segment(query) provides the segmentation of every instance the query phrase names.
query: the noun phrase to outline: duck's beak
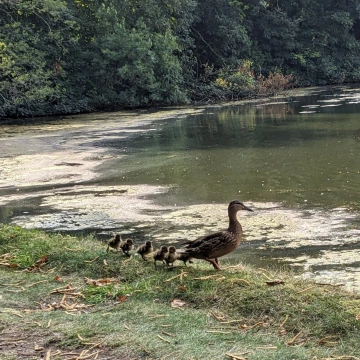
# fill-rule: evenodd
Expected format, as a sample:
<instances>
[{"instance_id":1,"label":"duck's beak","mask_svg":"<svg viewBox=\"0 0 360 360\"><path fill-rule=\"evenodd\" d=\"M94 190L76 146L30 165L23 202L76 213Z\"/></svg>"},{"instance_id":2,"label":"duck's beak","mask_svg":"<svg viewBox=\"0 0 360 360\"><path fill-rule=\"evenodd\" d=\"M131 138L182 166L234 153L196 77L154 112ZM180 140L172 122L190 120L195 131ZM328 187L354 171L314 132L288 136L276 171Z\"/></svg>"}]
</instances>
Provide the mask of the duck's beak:
<instances>
[{"instance_id":1,"label":"duck's beak","mask_svg":"<svg viewBox=\"0 0 360 360\"><path fill-rule=\"evenodd\" d=\"M253 210L244 205L244 210L245 210L253 212Z\"/></svg>"}]
</instances>

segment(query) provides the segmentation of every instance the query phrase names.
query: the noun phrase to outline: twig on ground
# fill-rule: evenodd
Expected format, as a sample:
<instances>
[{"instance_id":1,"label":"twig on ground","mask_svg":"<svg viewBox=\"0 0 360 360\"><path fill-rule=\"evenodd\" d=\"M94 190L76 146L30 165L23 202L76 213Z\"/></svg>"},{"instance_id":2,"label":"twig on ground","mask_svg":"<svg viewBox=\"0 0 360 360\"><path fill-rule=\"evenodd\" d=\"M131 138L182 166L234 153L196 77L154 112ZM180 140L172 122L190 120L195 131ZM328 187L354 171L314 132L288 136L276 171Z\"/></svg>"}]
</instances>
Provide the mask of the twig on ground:
<instances>
[{"instance_id":1,"label":"twig on ground","mask_svg":"<svg viewBox=\"0 0 360 360\"><path fill-rule=\"evenodd\" d=\"M162 331L162 334L164 334L171 337L176 337L176 335L171 333L165 332L167 331Z\"/></svg>"},{"instance_id":2,"label":"twig on ground","mask_svg":"<svg viewBox=\"0 0 360 360\"><path fill-rule=\"evenodd\" d=\"M148 317L149 319L153 319L165 317L169 317L168 316L167 314L160 314L158 315L149 315Z\"/></svg>"},{"instance_id":3,"label":"twig on ground","mask_svg":"<svg viewBox=\"0 0 360 360\"><path fill-rule=\"evenodd\" d=\"M285 324L289 318L289 314L288 316L287 314L284 320L280 325L279 327L281 328L284 327Z\"/></svg>"},{"instance_id":4,"label":"twig on ground","mask_svg":"<svg viewBox=\"0 0 360 360\"><path fill-rule=\"evenodd\" d=\"M337 342L339 341L330 341L337 338L337 336L333 336L329 335L331 336L327 336L318 340L317 343L318 344L328 345L333 346L339 343Z\"/></svg>"},{"instance_id":5,"label":"twig on ground","mask_svg":"<svg viewBox=\"0 0 360 360\"><path fill-rule=\"evenodd\" d=\"M322 286L327 286L336 287L345 286L345 284L341 283L337 284L323 283L315 283L315 285Z\"/></svg>"},{"instance_id":6,"label":"twig on ground","mask_svg":"<svg viewBox=\"0 0 360 360\"><path fill-rule=\"evenodd\" d=\"M296 293L296 294L300 294L301 293L306 292L306 291L316 287L317 286L314 285L310 286L304 289L297 292Z\"/></svg>"},{"instance_id":7,"label":"twig on ground","mask_svg":"<svg viewBox=\"0 0 360 360\"><path fill-rule=\"evenodd\" d=\"M247 354L250 352L246 352L248 353L238 354L225 353L225 355L233 359L234 360L246 360L248 359L241 356Z\"/></svg>"},{"instance_id":8,"label":"twig on ground","mask_svg":"<svg viewBox=\"0 0 360 360\"><path fill-rule=\"evenodd\" d=\"M161 339L163 341L169 343L170 343L172 342L164 338L158 334L157 333L157 337Z\"/></svg>"},{"instance_id":9,"label":"twig on ground","mask_svg":"<svg viewBox=\"0 0 360 360\"><path fill-rule=\"evenodd\" d=\"M290 340L287 344L287 345L292 346L290 345L294 345L294 344L299 337L303 332L301 331Z\"/></svg>"},{"instance_id":10,"label":"twig on ground","mask_svg":"<svg viewBox=\"0 0 360 360\"><path fill-rule=\"evenodd\" d=\"M211 315L217 320L221 322L222 321L224 321L225 317L223 314L218 315L213 312L211 312Z\"/></svg>"},{"instance_id":11,"label":"twig on ground","mask_svg":"<svg viewBox=\"0 0 360 360\"><path fill-rule=\"evenodd\" d=\"M221 324L229 324L242 322L244 320L232 320L228 321L221 321Z\"/></svg>"},{"instance_id":12,"label":"twig on ground","mask_svg":"<svg viewBox=\"0 0 360 360\"><path fill-rule=\"evenodd\" d=\"M214 274L216 275L211 275L195 278L192 279L194 280L207 280L213 278L219 277L220 275L218 274Z\"/></svg>"},{"instance_id":13,"label":"twig on ground","mask_svg":"<svg viewBox=\"0 0 360 360\"><path fill-rule=\"evenodd\" d=\"M177 275L166 280L166 282L172 281L173 280L179 277L180 277L180 281L182 281L182 278L187 276L188 274L188 272L181 272L181 273Z\"/></svg>"},{"instance_id":14,"label":"twig on ground","mask_svg":"<svg viewBox=\"0 0 360 360\"><path fill-rule=\"evenodd\" d=\"M232 284L237 283L244 283L250 286L250 282L244 279L229 279L229 280Z\"/></svg>"},{"instance_id":15,"label":"twig on ground","mask_svg":"<svg viewBox=\"0 0 360 360\"><path fill-rule=\"evenodd\" d=\"M41 281L35 282L31 284L25 286L27 287L28 287L28 288L42 283L46 283L49 281L47 280L43 280Z\"/></svg>"}]
</instances>

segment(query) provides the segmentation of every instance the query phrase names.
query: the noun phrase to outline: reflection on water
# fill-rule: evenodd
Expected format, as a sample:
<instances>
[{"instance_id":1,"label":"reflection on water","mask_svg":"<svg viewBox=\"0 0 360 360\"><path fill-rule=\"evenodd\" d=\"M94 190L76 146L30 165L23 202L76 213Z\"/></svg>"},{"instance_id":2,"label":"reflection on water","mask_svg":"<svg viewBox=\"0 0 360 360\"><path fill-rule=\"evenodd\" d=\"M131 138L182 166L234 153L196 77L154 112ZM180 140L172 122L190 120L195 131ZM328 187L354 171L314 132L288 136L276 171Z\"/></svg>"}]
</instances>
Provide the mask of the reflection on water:
<instances>
[{"instance_id":1,"label":"reflection on water","mask_svg":"<svg viewBox=\"0 0 360 360\"><path fill-rule=\"evenodd\" d=\"M29 127L6 125L0 126L0 220L13 222L23 226L65 231L88 230L130 232L140 241L147 237L157 242L177 242L223 228L226 224L226 206L231 199L238 198L255 207L255 212L243 218L246 243L236 252L228 257L229 261L244 261L259 266L277 263L288 264L322 280L345 282L360 291L360 270L358 256L360 244L360 209L359 196L360 174L360 89L341 87L333 89L314 89L310 95L298 91L291 97L259 102L208 107L204 109L175 109L170 117L144 114L140 119L134 112L127 116L113 114L99 114L63 119L59 122L47 120L46 128L40 121Z\"/></svg>"},{"instance_id":2,"label":"reflection on water","mask_svg":"<svg viewBox=\"0 0 360 360\"><path fill-rule=\"evenodd\" d=\"M205 202L225 202L237 195L244 200L263 201L280 201L291 207L300 205L328 207L344 206L359 209L357 194L360 176L360 149L359 134L360 92L347 93L345 98L339 95L330 98L324 94L306 97L295 97L286 102L257 105L246 105L221 108L212 108L199 115L164 122L159 125L156 131L143 133L130 139L111 140L111 146L120 150L127 147L127 158L114 162L109 174L116 182L136 184L143 183L155 185L175 185L176 189L171 194L169 202L177 201L183 204ZM311 106L318 106L315 113L301 113L302 109ZM325 101L328 106L332 101L341 106L337 107L325 107L321 101ZM102 145L107 144L104 138Z\"/></svg>"}]
</instances>

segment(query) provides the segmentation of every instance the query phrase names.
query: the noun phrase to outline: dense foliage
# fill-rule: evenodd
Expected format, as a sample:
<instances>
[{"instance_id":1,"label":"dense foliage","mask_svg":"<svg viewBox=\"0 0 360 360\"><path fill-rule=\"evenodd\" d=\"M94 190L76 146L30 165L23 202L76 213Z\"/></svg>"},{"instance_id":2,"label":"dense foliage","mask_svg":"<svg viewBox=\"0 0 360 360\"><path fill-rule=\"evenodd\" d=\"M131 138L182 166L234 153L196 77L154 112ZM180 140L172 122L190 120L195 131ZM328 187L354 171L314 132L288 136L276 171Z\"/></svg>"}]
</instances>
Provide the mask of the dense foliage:
<instances>
[{"instance_id":1,"label":"dense foliage","mask_svg":"<svg viewBox=\"0 0 360 360\"><path fill-rule=\"evenodd\" d=\"M302 86L360 81L360 3L356 0L216 0L27 0L2 0L0 10L0 117L13 117L82 112L100 109L112 109L177 104L195 101L230 99L274 93L280 89L295 85Z\"/></svg>"}]
</instances>

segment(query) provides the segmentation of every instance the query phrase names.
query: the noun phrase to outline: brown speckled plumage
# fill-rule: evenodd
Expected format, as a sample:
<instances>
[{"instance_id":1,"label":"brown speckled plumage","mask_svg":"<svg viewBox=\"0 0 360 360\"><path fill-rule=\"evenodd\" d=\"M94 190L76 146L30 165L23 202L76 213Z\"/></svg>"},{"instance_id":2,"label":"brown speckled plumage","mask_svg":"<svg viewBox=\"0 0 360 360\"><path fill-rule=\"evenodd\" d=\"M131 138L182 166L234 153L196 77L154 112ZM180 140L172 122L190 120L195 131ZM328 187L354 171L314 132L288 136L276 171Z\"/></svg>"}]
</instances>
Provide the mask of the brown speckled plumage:
<instances>
[{"instance_id":1,"label":"brown speckled plumage","mask_svg":"<svg viewBox=\"0 0 360 360\"><path fill-rule=\"evenodd\" d=\"M192 263L190 254L189 254L182 252L177 252L176 254L177 260L179 260L183 261L185 266L187 262Z\"/></svg>"},{"instance_id":2,"label":"brown speckled plumage","mask_svg":"<svg viewBox=\"0 0 360 360\"><path fill-rule=\"evenodd\" d=\"M144 244L137 248L136 252L141 255L142 259L145 261L147 260L145 256L149 254L154 251L153 250L152 243L150 241L146 241Z\"/></svg>"},{"instance_id":3,"label":"brown speckled plumage","mask_svg":"<svg viewBox=\"0 0 360 360\"><path fill-rule=\"evenodd\" d=\"M227 230L211 234L197 239L193 241L184 242L185 247L177 251L187 254L192 258L203 259L211 263L215 269L220 270L218 258L227 254L235 250L239 246L242 239L242 227L238 220L236 215L238 211L242 210L253 211L237 200L233 200L228 206L229 226Z\"/></svg>"},{"instance_id":4,"label":"brown speckled plumage","mask_svg":"<svg viewBox=\"0 0 360 360\"><path fill-rule=\"evenodd\" d=\"M120 243L120 248L122 249L123 253L129 257L130 257L129 251L130 251L134 248L134 244L132 240L128 238L129 239L126 239Z\"/></svg>"},{"instance_id":5,"label":"brown speckled plumage","mask_svg":"<svg viewBox=\"0 0 360 360\"><path fill-rule=\"evenodd\" d=\"M164 259L168 267L169 265L173 266L173 263L177 260L176 249L174 246L170 246L168 249L168 252L166 254Z\"/></svg>"},{"instance_id":6,"label":"brown speckled plumage","mask_svg":"<svg viewBox=\"0 0 360 360\"><path fill-rule=\"evenodd\" d=\"M106 252L108 252L110 248L110 247L114 249L118 250L122 241L121 236L122 235L116 234L115 236L110 239L107 243L107 247Z\"/></svg>"},{"instance_id":7,"label":"brown speckled plumage","mask_svg":"<svg viewBox=\"0 0 360 360\"><path fill-rule=\"evenodd\" d=\"M162 246L161 248L154 252L153 257L154 261L154 265L156 266L156 262L159 261L160 261L164 262L165 256L168 251L168 247L166 246Z\"/></svg>"}]
</instances>

